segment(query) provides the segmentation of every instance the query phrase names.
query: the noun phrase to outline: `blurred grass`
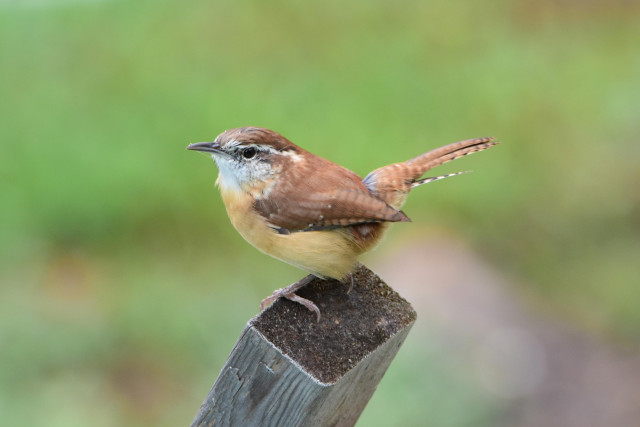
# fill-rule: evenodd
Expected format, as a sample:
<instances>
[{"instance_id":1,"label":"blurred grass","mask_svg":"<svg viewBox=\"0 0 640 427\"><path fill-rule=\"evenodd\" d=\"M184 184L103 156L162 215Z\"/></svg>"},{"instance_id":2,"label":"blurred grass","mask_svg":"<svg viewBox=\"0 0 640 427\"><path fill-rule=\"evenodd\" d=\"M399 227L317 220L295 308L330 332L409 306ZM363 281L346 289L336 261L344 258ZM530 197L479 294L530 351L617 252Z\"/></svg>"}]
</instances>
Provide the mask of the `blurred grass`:
<instances>
[{"instance_id":1,"label":"blurred grass","mask_svg":"<svg viewBox=\"0 0 640 427\"><path fill-rule=\"evenodd\" d=\"M640 252L640 204L637 136L640 130L640 31L638 6L632 2L573 2L368 1L315 3L238 1L27 1L0 3L0 252L0 416L7 425L177 425L190 421L247 318L257 310L257 302L275 287L297 278L302 273L265 257L245 244L230 225L213 184L216 170L207 158L183 151L187 143L212 139L224 129L248 124L273 128L302 146L363 174L381 165L405 159L442 144L472 137L495 135L504 143L492 151L460 161L442 171L472 169L478 173L418 190L404 209L415 222L454 229L503 271L576 324L637 347L640 328L637 257ZM418 425L424 401L405 396L412 391L439 401L430 408L440 425L491 425L492 406L449 375L440 373L439 354L421 380L412 376L410 351L404 348L383 401L365 410L363 425L385 425L401 416L391 408L402 407L404 425ZM474 410L460 416L455 405L461 400ZM424 388L438 386L449 391L432 393Z\"/></svg>"}]
</instances>

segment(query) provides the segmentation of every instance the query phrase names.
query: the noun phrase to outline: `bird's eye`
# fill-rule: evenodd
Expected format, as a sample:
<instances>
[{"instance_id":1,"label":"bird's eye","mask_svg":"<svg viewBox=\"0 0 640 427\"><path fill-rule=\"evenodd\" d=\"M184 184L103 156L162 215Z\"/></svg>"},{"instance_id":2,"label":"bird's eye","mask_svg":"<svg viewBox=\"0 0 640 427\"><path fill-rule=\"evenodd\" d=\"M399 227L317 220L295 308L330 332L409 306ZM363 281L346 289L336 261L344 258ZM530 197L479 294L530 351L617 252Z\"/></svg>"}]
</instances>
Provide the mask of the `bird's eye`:
<instances>
[{"instance_id":1,"label":"bird's eye","mask_svg":"<svg viewBox=\"0 0 640 427\"><path fill-rule=\"evenodd\" d=\"M250 159L254 157L256 155L257 151L256 149L252 147L247 147L249 148L245 148L242 152L242 156L246 159Z\"/></svg>"}]
</instances>

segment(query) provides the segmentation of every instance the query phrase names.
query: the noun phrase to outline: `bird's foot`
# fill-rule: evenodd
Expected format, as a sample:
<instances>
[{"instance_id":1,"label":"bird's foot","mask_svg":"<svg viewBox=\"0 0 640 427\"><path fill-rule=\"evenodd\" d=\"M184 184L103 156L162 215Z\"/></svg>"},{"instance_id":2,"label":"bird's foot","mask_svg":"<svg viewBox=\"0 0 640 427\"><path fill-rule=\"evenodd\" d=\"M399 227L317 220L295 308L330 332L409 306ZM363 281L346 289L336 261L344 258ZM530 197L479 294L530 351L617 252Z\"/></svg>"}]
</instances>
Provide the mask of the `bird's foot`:
<instances>
[{"instance_id":1,"label":"bird's foot","mask_svg":"<svg viewBox=\"0 0 640 427\"><path fill-rule=\"evenodd\" d=\"M296 291L306 285L314 279L314 276L310 275L287 287L279 289L273 292L272 295L266 298L262 301L260 306L261 312L268 306L276 300L282 297L284 297L290 300L301 304L311 311L315 312L317 317L317 321L320 322L321 314L319 308L311 301L295 294Z\"/></svg>"},{"instance_id":2,"label":"bird's foot","mask_svg":"<svg viewBox=\"0 0 640 427\"><path fill-rule=\"evenodd\" d=\"M303 305L309 310L315 312L317 317L317 322L319 322L321 318L321 314L319 308L310 300L301 297L294 293L283 295L285 298Z\"/></svg>"}]
</instances>

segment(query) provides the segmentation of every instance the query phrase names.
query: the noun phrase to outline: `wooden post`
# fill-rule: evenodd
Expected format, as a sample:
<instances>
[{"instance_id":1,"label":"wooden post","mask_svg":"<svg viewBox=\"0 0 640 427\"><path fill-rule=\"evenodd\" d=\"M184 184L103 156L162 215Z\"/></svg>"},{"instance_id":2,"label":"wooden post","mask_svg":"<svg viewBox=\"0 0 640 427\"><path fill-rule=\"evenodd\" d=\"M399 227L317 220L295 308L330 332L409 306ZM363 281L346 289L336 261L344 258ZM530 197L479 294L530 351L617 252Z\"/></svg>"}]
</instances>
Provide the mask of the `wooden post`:
<instances>
[{"instance_id":1,"label":"wooden post","mask_svg":"<svg viewBox=\"0 0 640 427\"><path fill-rule=\"evenodd\" d=\"M352 291L347 294L348 286L337 281L314 280L297 294L314 301L321 311L322 319L318 324L315 314L299 304L283 299L276 301L271 307L249 321L221 372L195 418L191 426L353 426L357 420L415 321L416 314L409 304L365 266L359 266L353 276L354 284Z\"/></svg>"}]
</instances>

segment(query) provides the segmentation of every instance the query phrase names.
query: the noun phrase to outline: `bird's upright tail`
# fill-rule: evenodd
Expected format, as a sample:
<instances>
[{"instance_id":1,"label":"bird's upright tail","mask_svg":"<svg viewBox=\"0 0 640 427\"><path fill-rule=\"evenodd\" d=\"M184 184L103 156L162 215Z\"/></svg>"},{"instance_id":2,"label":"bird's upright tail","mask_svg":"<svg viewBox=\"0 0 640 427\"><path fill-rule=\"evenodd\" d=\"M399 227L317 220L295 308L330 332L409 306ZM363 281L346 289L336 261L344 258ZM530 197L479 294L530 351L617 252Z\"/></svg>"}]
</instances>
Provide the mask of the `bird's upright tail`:
<instances>
[{"instance_id":1,"label":"bird's upright tail","mask_svg":"<svg viewBox=\"0 0 640 427\"><path fill-rule=\"evenodd\" d=\"M396 209L400 209L404 203L411 189L419 185L460 174L465 172L461 172L431 177L421 178L424 173L433 168L466 155L487 149L497 144L494 138L479 138L453 143L430 151L407 161L382 167L368 174L363 181L366 187L375 195Z\"/></svg>"}]
</instances>

